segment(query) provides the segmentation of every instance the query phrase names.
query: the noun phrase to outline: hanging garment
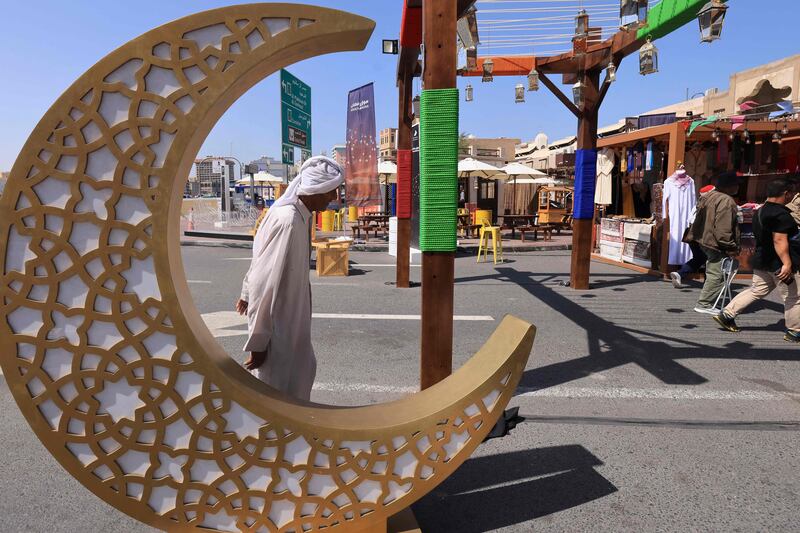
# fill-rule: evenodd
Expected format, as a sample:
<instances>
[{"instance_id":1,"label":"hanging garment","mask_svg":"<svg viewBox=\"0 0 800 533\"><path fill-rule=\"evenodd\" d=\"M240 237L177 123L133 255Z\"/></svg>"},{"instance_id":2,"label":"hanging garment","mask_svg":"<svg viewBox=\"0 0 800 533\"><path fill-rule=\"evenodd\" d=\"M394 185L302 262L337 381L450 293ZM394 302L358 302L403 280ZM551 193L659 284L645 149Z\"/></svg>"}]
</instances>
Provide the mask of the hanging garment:
<instances>
[{"instance_id":1,"label":"hanging garment","mask_svg":"<svg viewBox=\"0 0 800 533\"><path fill-rule=\"evenodd\" d=\"M652 140L647 143L645 158L645 171L651 171L653 166L654 156L654 145Z\"/></svg>"},{"instance_id":2,"label":"hanging garment","mask_svg":"<svg viewBox=\"0 0 800 533\"><path fill-rule=\"evenodd\" d=\"M627 184L623 184L622 189L622 194L623 198L622 203L622 213L625 217L634 218L636 215L634 201L634 193L631 186Z\"/></svg>"},{"instance_id":3,"label":"hanging garment","mask_svg":"<svg viewBox=\"0 0 800 533\"><path fill-rule=\"evenodd\" d=\"M683 265L693 257L690 247L682 241L684 234L690 223L691 214L696 205L696 195L694 181L685 171L679 170L667 179L664 184L662 209L664 213L668 213L670 223L669 252L668 264L673 265Z\"/></svg>"},{"instance_id":4,"label":"hanging garment","mask_svg":"<svg viewBox=\"0 0 800 533\"><path fill-rule=\"evenodd\" d=\"M597 178L594 203L600 205L610 205L612 202L612 174L615 166L614 161L614 151L609 148L602 148L598 153L596 170L597 174Z\"/></svg>"}]
</instances>

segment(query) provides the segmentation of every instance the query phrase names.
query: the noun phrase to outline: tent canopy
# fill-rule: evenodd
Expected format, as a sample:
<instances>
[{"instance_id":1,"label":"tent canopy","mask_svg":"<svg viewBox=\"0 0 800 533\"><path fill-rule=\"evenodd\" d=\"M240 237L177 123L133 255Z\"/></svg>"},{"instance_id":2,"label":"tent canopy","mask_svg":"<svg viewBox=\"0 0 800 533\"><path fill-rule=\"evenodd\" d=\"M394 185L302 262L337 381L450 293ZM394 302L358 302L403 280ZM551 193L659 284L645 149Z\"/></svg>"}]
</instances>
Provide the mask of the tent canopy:
<instances>
[{"instance_id":1,"label":"tent canopy","mask_svg":"<svg viewBox=\"0 0 800 533\"><path fill-rule=\"evenodd\" d=\"M462 159L458 164L458 177L463 178L476 177L490 179L507 179L508 175L501 169L484 162L471 158Z\"/></svg>"},{"instance_id":2,"label":"tent canopy","mask_svg":"<svg viewBox=\"0 0 800 533\"><path fill-rule=\"evenodd\" d=\"M546 177L547 175L540 171L523 164L516 162L514 162L509 164L502 168L502 169L507 175L512 177L517 176L527 176Z\"/></svg>"}]
</instances>

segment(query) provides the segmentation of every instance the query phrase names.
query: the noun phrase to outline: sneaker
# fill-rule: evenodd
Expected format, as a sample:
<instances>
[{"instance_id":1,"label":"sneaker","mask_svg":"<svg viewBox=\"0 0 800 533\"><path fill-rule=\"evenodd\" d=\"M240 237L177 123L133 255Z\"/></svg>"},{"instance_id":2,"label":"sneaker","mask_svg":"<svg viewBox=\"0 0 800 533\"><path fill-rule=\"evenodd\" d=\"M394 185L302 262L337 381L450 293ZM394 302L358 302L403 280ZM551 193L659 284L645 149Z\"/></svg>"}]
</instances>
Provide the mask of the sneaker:
<instances>
[{"instance_id":1,"label":"sneaker","mask_svg":"<svg viewBox=\"0 0 800 533\"><path fill-rule=\"evenodd\" d=\"M679 272L671 272L670 275L674 288L678 289L683 288L682 282L682 278Z\"/></svg>"},{"instance_id":2,"label":"sneaker","mask_svg":"<svg viewBox=\"0 0 800 533\"><path fill-rule=\"evenodd\" d=\"M715 316L719 314L719 310L712 307L707 307L699 306L699 305L694 308L694 311L698 313L710 315L714 315Z\"/></svg>"},{"instance_id":3,"label":"sneaker","mask_svg":"<svg viewBox=\"0 0 800 533\"><path fill-rule=\"evenodd\" d=\"M736 325L734 317L729 316L726 312L722 312L712 317L722 328L730 332L739 332L740 328Z\"/></svg>"},{"instance_id":4,"label":"sneaker","mask_svg":"<svg viewBox=\"0 0 800 533\"><path fill-rule=\"evenodd\" d=\"M787 330L786 334L785 332L784 340L788 342L796 343L800 344L800 332L798 332Z\"/></svg>"}]
</instances>

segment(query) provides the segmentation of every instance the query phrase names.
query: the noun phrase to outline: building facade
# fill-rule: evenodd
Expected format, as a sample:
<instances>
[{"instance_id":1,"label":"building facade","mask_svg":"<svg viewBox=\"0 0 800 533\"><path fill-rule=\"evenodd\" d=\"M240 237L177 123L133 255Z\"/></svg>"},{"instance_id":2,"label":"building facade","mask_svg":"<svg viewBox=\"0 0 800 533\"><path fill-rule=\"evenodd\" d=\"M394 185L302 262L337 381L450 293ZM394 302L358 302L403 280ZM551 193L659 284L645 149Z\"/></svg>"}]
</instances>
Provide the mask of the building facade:
<instances>
[{"instance_id":1,"label":"building facade","mask_svg":"<svg viewBox=\"0 0 800 533\"><path fill-rule=\"evenodd\" d=\"M251 161L250 165L258 165L258 172L266 172L274 176L284 178L286 177L286 166L282 164L281 160L268 156L263 156L258 159Z\"/></svg>"},{"instance_id":2,"label":"building facade","mask_svg":"<svg viewBox=\"0 0 800 533\"><path fill-rule=\"evenodd\" d=\"M342 144L334 145L331 149L331 158L344 169L346 164L346 145Z\"/></svg>"},{"instance_id":3,"label":"building facade","mask_svg":"<svg viewBox=\"0 0 800 533\"><path fill-rule=\"evenodd\" d=\"M195 160L195 176L197 190L201 196L221 196L221 185L226 182L229 187L234 186L236 178L235 173L235 162L231 160L221 157L207 156L207 157Z\"/></svg>"},{"instance_id":4,"label":"building facade","mask_svg":"<svg viewBox=\"0 0 800 533\"><path fill-rule=\"evenodd\" d=\"M396 162L397 158L397 128L384 128L380 132L379 156L381 160L386 161Z\"/></svg>"}]
</instances>

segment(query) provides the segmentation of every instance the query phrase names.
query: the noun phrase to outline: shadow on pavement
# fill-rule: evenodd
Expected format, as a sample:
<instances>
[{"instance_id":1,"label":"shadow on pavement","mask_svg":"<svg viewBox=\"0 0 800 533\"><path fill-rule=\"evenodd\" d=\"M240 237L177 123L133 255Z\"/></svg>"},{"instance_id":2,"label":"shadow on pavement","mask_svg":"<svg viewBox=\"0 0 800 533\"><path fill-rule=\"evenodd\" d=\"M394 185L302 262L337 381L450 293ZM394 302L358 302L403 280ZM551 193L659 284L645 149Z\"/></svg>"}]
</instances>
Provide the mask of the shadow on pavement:
<instances>
[{"instance_id":1,"label":"shadow on pavement","mask_svg":"<svg viewBox=\"0 0 800 533\"><path fill-rule=\"evenodd\" d=\"M578 380L587 376L632 363L637 365L668 385L698 385L708 382L706 378L680 363L680 359L708 358L778 361L800 361L800 351L791 349L760 348L737 339L724 346L713 346L681 339L681 345L675 346L676 339L660 334L644 321L640 329L625 327L602 318L559 292L567 289L556 287L556 283L564 274L544 274L518 271L512 268L498 267L491 275L457 279L459 283L491 280L518 285L534 297L586 331L589 348L588 354L569 360L526 371L519 385L518 392L531 392ZM611 281L601 281L591 286L606 288L645 283L661 283L641 276L610 276L606 274L602 278L616 277ZM762 301L752 312L762 307L782 312L782 306L772 302ZM685 316L692 323L681 327L690 329L701 320L692 313ZM668 310L683 318L684 314ZM581 298L588 294L575 293Z\"/></svg>"},{"instance_id":2,"label":"shadow on pavement","mask_svg":"<svg viewBox=\"0 0 800 533\"><path fill-rule=\"evenodd\" d=\"M515 525L588 503L616 492L617 488L594 469L603 462L581 445L568 445L511 452L471 459L431 493L412 507L422 531L482 532ZM446 505L447 513L441 512Z\"/></svg>"}]
</instances>

